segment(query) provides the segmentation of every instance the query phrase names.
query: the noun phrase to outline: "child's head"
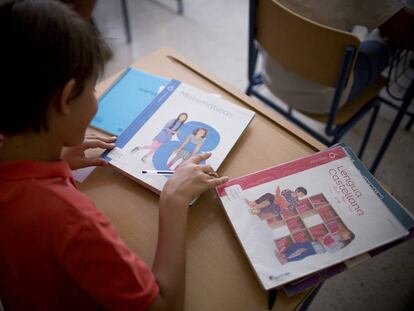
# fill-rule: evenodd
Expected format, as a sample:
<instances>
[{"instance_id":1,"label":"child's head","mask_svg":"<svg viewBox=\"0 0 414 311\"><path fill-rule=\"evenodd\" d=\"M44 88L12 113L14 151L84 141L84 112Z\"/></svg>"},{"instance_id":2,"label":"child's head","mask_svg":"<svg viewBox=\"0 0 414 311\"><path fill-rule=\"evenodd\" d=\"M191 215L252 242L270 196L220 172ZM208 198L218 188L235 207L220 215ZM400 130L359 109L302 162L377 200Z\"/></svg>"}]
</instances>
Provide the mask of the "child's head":
<instances>
[{"instance_id":1,"label":"child's head","mask_svg":"<svg viewBox=\"0 0 414 311\"><path fill-rule=\"evenodd\" d=\"M355 234L348 229L346 228L339 230L339 235L340 239L344 245L343 247L347 246L349 244L354 240L355 236Z\"/></svg>"},{"instance_id":2,"label":"child's head","mask_svg":"<svg viewBox=\"0 0 414 311\"><path fill-rule=\"evenodd\" d=\"M178 120L181 122L185 122L187 120L188 116L188 114L186 113L180 113L178 117Z\"/></svg>"},{"instance_id":3,"label":"child's head","mask_svg":"<svg viewBox=\"0 0 414 311\"><path fill-rule=\"evenodd\" d=\"M347 246L350 243L354 240L355 236L355 234L345 226L342 222L338 222L337 225L337 234L338 234L341 241L344 245L343 247Z\"/></svg>"},{"instance_id":4,"label":"child's head","mask_svg":"<svg viewBox=\"0 0 414 311\"><path fill-rule=\"evenodd\" d=\"M96 111L96 100L93 95L93 88L98 76L103 70L104 64L111 54L109 49L92 28L75 13L59 2L42 0L22 0L18 1L8 1L0 6L0 38L2 45L0 52L1 71L5 78L0 86L0 93L3 99L1 104L0 125L0 132L7 136L31 132L48 132L54 116L58 113L60 120L69 127L65 130L72 133L72 138L65 138L67 144L73 144L84 137L74 138L74 134L80 136ZM74 107L69 106L73 102L79 102L77 109L78 121L66 122L68 118L65 114ZM83 108L80 105L89 105ZM63 105L64 100L67 106Z\"/></svg>"},{"instance_id":5,"label":"child's head","mask_svg":"<svg viewBox=\"0 0 414 311\"><path fill-rule=\"evenodd\" d=\"M299 198L301 198L307 195L307 190L303 187L297 187L295 191L296 196Z\"/></svg>"},{"instance_id":6,"label":"child's head","mask_svg":"<svg viewBox=\"0 0 414 311\"><path fill-rule=\"evenodd\" d=\"M208 130L205 128L199 128L193 131L193 135L194 135L201 138L205 138L207 136Z\"/></svg>"}]
</instances>

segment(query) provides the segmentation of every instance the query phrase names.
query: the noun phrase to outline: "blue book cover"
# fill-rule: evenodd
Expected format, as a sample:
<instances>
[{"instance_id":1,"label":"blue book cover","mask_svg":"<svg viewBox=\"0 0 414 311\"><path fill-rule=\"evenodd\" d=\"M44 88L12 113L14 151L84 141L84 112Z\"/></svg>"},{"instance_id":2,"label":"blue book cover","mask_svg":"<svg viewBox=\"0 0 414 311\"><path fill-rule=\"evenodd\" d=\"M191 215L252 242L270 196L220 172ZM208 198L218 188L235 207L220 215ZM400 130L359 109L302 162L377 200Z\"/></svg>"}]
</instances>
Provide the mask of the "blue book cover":
<instances>
[{"instance_id":1,"label":"blue book cover","mask_svg":"<svg viewBox=\"0 0 414 311\"><path fill-rule=\"evenodd\" d=\"M128 68L118 81L99 98L98 111L94 118L91 122L91 126L108 133L119 136L134 120L137 116L143 112L156 96L159 92L160 88L168 84L169 80L140 71L132 68Z\"/></svg>"}]
</instances>

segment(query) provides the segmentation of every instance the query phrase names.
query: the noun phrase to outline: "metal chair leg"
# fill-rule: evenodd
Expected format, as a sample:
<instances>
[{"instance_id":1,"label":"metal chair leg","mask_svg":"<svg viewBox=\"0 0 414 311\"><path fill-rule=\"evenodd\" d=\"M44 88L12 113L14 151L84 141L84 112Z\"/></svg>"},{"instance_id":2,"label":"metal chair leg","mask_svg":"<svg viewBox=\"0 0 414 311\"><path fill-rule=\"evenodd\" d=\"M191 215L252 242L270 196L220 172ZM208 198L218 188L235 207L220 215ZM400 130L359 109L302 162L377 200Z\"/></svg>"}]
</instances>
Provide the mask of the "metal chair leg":
<instances>
[{"instance_id":1,"label":"metal chair leg","mask_svg":"<svg viewBox=\"0 0 414 311\"><path fill-rule=\"evenodd\" d=\"M405 128L406 131L410 131L412 126L414 123L414 114L413 114L410 119Z\"/></svg>"},{"instance_id":2,"label":"metal chair leg","mask_svg":"<svg viewBox=\"0 0 414 311\"><path fill-rule=\"evenodd\" d=\"M323 284L323 282L317 286L312 292L305 300L302 304L298 309L298 311L306 311L309 307L320 290Z\"/></svg>"},{"instance_id":3,"label":"metal chair leg","mask_svg":"<svg viewBox=\"0 0 414 311\"><path fill-rule=\"evenodd\" d=\"M358 154L358 156L361 160L363 155L370 136L374 125L376 121L377 116L379 112L380 106L379 102L373 109L372 115L371 117L367 128L362 142Z\"/></svg>"},{"instance_id":4,"label":"metal chair leg","mask_svg":"<svg viewBox=\"0 0 414 311\"><path fill-rule=\"evenodd\" d=\"M129 18L128 12L127 1L125 0L121 0L122 13L123 17L124 24L126 36L126 40L128 44L129 43L131 42L131 34Z\"/></svg>"},{"instance_id":5,"label":"metal chair leg","mask_svg":"<svg viewBox=\"0 0 414 311\"><path fill-rule=\"evenodd\" d=\"M340 133L339 135L339 133L335 135L334 136L332 140L328 145L329 147L334 145L338 143L341 138L342 138L344 134Z\"/></svg>"},{"instance_id":6,"label":"metal chair leg","mask_svg":"<svg viewBox=\"0 0 414 311\"><path fill-rule=\"evenodd\" d=\"M184 9L183 6L183 0L177 0L177 14L181 14L179 15L183 14Z\"/></svg>"},{"instance_id":7,"label":"metal chair leg","mask_svg":"<svg viewBox=\"0 0 414 311\"><path fill-rule=\"evenodd\" d=\"M377 155L374 160L370 170L371 173L374 174L379 165L393 138L411 102L414 97L414 80L412 80L404 96L403 102L383 142Z\"/></svg>"},{"instance_id":8,"label":"metal chair leg","mask_svg":"<svg viewBox=\"0 0 414 311\"><path fill-rule=\"evenodd\" d=\"M246 90L245 93L246 95L250 96L252 92L253 86L254 85L250 84L249 85Z\"/></svg>"}]
</instances>

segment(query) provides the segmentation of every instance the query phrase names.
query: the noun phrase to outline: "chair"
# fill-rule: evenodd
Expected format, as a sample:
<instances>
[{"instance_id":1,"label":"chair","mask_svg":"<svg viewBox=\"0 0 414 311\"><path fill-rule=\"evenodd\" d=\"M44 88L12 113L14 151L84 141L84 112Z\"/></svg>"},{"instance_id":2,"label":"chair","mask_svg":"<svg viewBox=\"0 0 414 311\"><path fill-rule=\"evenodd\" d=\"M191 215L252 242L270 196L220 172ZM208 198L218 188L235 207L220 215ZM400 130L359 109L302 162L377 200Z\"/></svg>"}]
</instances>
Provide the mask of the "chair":
<instances>
[{"instance_id":1,"label":"chair","mask_svg":"<svg viewBox=\"0 0 414 311\"><path fill-rule=\"evenodd\" d=\"M121 0L121 6L123 19L125 32L126 36L126 40L128 44L131 43L132 40L130 26L128 10L127 1L125 0Z\"/></svg>"},{"instance_id":2,"label":"chair","mask_svg":"<svg viewBox=\"0 0 414 311\"><path fill-rule=\"evenodd\" d=\"M254 96L273 108L326 145L331 145L337 143L349 129L368 113L372 111L372 115L365 133L359 152L361 158L370 135L380 107L380 102L377 97L378 93L385 84L385 80L382 76L376 80L355 99L339 108L340 99L354 65L360 44L359 39L350 33L334 29L309 20L291 11L273 0L250 0L248 73L249 85L246 91L247 95ZM300 119L293 115L291 107L287 110L277 105L258 91L258 86L263 84L261 74L256 72L256 66L259 53L259 45L276 61L286 68L309 80L335 89L329 114L314 114L304 113L307 117L325 123L325 133L328 138L312 128Z\"/></svg>"}]
</instances>

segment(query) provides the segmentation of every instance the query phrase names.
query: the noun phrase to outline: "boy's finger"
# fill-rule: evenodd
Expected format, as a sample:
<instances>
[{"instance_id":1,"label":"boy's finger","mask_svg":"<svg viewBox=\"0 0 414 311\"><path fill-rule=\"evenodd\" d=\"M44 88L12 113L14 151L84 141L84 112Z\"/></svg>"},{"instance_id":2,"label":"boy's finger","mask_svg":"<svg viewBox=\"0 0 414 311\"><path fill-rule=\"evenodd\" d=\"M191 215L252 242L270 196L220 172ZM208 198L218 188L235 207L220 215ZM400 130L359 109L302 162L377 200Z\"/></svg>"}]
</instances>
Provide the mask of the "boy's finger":
<instances>
[{"instance_id":1,"label":"boy's finger","mask_svg":"<svg viewBox=\"0 0 414 311\"><path fill-rule=\"evenodd\" d=\"M116 141L117 139L117 137L115 136L111 136L107 137L99 137L99 139L103 141L108 143L112 143Z\"/></svg>"},{"instance_id":2,"label":"boy's finger","mask_svg":"<svg viewBox=\"0 0 414 311\"><path fill-rule=\"evenodd\" d=\"M211 177L213 178L217 178L220 176L215 172L214 171L212 172L205 173L207 174Z\"/></svg>"},{"instance_id":3,"label":"boy's finger","mask_svg":"<svg viewBox=\"0 0 414 311\"><path fill-rule=\"evenodd\" d=\"M209 175L207 176L218 178L219 176L215 170L209 165L200 165L201 170L203 173Z\"/></svg>"},{"instance_id":4,"label":"boy's finger","mask_svg":"<svg viewBox=\"0 0 414 311\"><path fill-rule=\"evenodd\" d=\"M115 141L116 141L117 137L115 136L109 136L109 137L94 135L96 134L85 135L85 140L99 140L107 143L111 143Z\"/></svg>"},{"instance_id":5,"label":"boy's finger","mask_svg":"<svg viewBox=\"0 0 414 311\"><path fill-rule=\"evenodd\" d=\"M222 176L224 177L217 178L213 178L208 180L208 183L214 187L218 186L222 184L223 184L229 180L229 177L227 176Z\"/></svg>"},{"instance_id":6,"label":"boy's finger","mask_svg":"<svg viewBox=\"0 0 414 311\"><path fill-rule=\"evenodd\" d=\"M194 163L198 164L202 161L208 159L211 155L211 153L209 152L203 152L203 153L196 155L190 158L190 161Z\"/></svg>"},{"instance_id":7,"label":"boy's finger","mask_svg":"<svg viewBox=\"0 0 414 311\"><path fill-rule=\"evenodd\" d=\"M108 164L108 162L101 158L97 157L93 157L89 158L85 158L83 165L84 167L95 166L107 166Z\"/></svg>"},{"instance_id":8,"label":"boy's finger","mask_svg":"<svg viewBox=\"0 0 414 311\"><path fill-rule=\"evenodd\" d=\"M211 165L200 165L201 171L205 173L210 175L211 174L215 173L217 175L213 168L212 169Z\"/></svg>"},{"instance_id":9,"label":"boy's finger","mask_svg":"<svg viewBox=\"0 0 414 311\"><path fill-rule=\"evenodd\" d=\"M88 141L85 141L82 145L82 149L84 150L94 148L111 149L115 147L115 144L113 143L109 143L99 140L92 140Z\"/></svg>"}]
</instances>

